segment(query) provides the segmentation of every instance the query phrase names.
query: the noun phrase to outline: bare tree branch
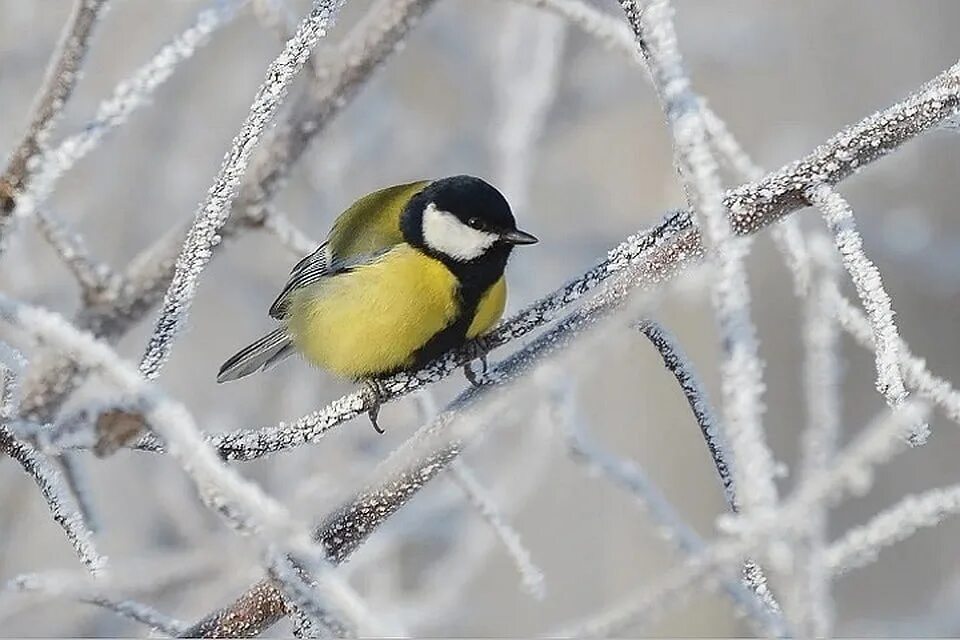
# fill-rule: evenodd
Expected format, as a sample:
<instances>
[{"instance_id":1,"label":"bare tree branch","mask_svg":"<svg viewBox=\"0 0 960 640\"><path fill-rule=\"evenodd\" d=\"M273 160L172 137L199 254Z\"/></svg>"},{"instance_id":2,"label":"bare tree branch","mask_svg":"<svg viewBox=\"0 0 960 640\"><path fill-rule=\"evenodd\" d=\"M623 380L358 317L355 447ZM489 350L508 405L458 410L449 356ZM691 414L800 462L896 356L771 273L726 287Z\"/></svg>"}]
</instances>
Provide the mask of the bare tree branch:
<instances>
[{"instance_id":1,"label":"bare tree branch","mask_svg":"<svg viewBox=\"0 0 960 640\"><path fill-rule=\"evenodd\" d=\"M216 30L228 24L237 13L244 0L225 0L199 13L192 25L161 48L152 58L114 88L112 95L98 105L94 118L78 132L66 138L39 158L29 186L20 196L17 212L19 216L29 216L44 204L62 176L79 161L99 145L106 135L126 122L133 112L148 103L151 95L170 78L180 63L188 59L205 44Z\"/></svg>"},{"instance_id":2,"label":"bare tree branch","mask_svg":"<svg viewBox=\"0 0 960 640\"><path fill-rule=\"evenodd\" d=\"M719 477L728 506L732 513L739 513L739 502L724 437L725 430L717 417L698 374L671 334L656 322L644 319L638 327L660 354L665 366L674 376L681 388L694 415ZM742 576L745 586L756 595L759 600L767 609L768 616L776 620L781 616L781 608L770 588L764 570L755 562L746 559L743 566ZM786 622L780 618L779 624L772 632L779 636L786 635Z\"/></svg>"},{"instance_id":3,"label":"bare tree branch","mask_svg":"<svg viewBox=\"0 0 960 640\"><path fill-rule=\"evenodd\" d=\"M65 26L57 49L53 55L41 88L35 100L28 128L12 155L0 179L0 248L5 241L17 204L16 199L26 187L31 171L29 162L43 152L47 139L57 120L70 98L81 75L81 68L87 53L99 17L107 5L107 0L76 0L69 21Z\"/></svg>"},{"instance_id":4,"label":"bare tree branch","mask_svg":"<svg viewBox=\"0 0 960 640\"><path fill-rule=\"evenodd\" d=\"M61 528L83 564L92 572L97 573L106 567L106 560L98 551L93 540L93 533L86 525L83 517L57 469L48 463L34 447L15 438L5 426L0 425L0 449L16 460L37 485L48 505L52 517Z\"/></svg>"},{"instance_id":5,"label":"bare tree branch","mask_svg":"<svg viewBox=\"0 0 960 640\"><path fill-rule=\"evenodd\" d=\"M745 269L746 243L733 237L731 222L723 208L723 197L717 162L709 149L707 129L698 108L700 102L685 71L673 25L672 8L667 0L621 0L621 5L634 32L637 44L649 64L652 78L673 136L675 153L684 181L690 206L704 226L716 267L711 296L724 347L724 359L721 365L726 435L734 461L734 472L741 502L739 507L745 511L768 509L776 502L775 462L766 441L762 420L764 383L756 329L750 316L750 293Z\"/></svg>"},{"instance_id":6,"label":"bare tree branch","mask_svg":"<svg viewBox=\"0 0 960 640\"><path fill-rule=\"evenodd\" d=\"M390 55L398 50L399 45L435 0L378 0L358 26L351 31L326 72L327 82L322 87L298 97L281 122L271 129L243 182L236 207L239 215L229 218L219 233L222 239L231 238L244 229L261 226L270 216L265 217L265 204L276 193L293 164L300 158L310 142L351 99ZM115 302L84 307L74 319L78 326L110 341L118 339L143 318L162 298L172 279L177 257L190 226L172 230L144 251L130 265L123 275L123 286ZM84 374L68 358L56 356L28 378L22 407L27 416L43 421L51 419L67 396L77 387ZM221 242L210 249L215 256L225 243Z\"/></svg>"},{"instance_id":7,"label":"bare tree branch","mask_svg":"<svg viewBox=\"0 0 960 640\"><path fill-rule=\"evenodd\" d=\"M294 37L269 67L264 81L256 95L244 124L232 143L213 185L197 210L194 222L178 257L173 278L167 290L159 318L142 360L140 370L146 379L156 377L166 360L195 295L199 277L211 258L211 247L219 242L219 232L229 216L233 200L239 189L251 155L267 124L273 120L294 78L309 58L311 50L325 34L328 26L343 0L314 0L313 9L301 22Z\"/></svg>"},{"instance_id":8,"label":"bare tree branch","mask_svg":"<svg viewBox=\"0 0 960 640\"><path fill-rule=\"evenodd\" d=\"M704 550L705 544L701 537L684 520L659 489L633 461L618 458L593 441L582 425L580 419L575 415L568 418L565 423L567 441L572 454L590 467L597 469L614 484L631 493L655 522L665 538L687 556L696 555ZM744 580L721 580L721 586L736 605L748 615L751 623L761 634L787 638L791 635L776 600L766 584L766 577L756 564L744 563ZM714 460L722 464L722 458L718 457Z\"/></svg>"}]
</instances>

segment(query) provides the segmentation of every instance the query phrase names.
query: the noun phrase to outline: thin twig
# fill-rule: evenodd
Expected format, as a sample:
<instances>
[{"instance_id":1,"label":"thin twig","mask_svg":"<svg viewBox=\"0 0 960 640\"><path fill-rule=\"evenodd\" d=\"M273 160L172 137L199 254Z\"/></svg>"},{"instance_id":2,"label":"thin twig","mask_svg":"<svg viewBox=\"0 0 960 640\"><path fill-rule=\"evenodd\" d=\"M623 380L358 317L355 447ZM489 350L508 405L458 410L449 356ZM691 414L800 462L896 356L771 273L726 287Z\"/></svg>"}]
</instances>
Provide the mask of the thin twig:
<instances>
[{"instance_id":1,"label":"thin twig","mask_svg":"<svg viewBox=\"0 0 960 640\"><path fill-rule=\"evenodd\" d=\"M61 177L81 159L98 146L107 134L126 122L137 109L148 104L153 93L172 76L180 63L188 59L201 47L208 42L212 33L229 23L245 0L225 0L199 13L194 23L164 46L145 64L139 68L128 78L117 84L111 96L98 105L94 118L78 132L66 138L41 157L28 189L23 192L16 213L21 216L31 215L47 200Z\"/></svg>"},{"instance_id":2,"label":"thin twig","mask_svg":"<svg viewBox=\"0 0 960 640\"><path fill-rule=\"evenodd\" d=\"M107 0L76 0L69 20L62 33L59 44L51 59L41 88L35 100L30 122L24 135L12 155L0 179L0 248L5 241L8 229L18 204L17 199L28 183L32 172L30 164L46 147L47 139L71 96L74 88L81 76L81 68L85 59L98 21L107 4Z\"/></svg>"},{"instance_id":3,"label":"thin twig","mask_svg":"<svg viewBox=\"0 0 960 640\"><path fill-rule=\"evenodd\" d=\"M718 418L697 372L674 338L664 327L650 320L643 320L639 325L639 329L659 352L666 368L673 374L685 396L699 427L718 474L729 509L733 513L739 513L739 504L735 482L724 437L725 431ZM743 563L742 577L745 584L768 610L768 614L776 618L782 615L780 606L769 586L765 572L760 565L749 559ZM785 635L785 622L781 620L775 635Z\"/></svg>"},{"instance_id":4,"label":"thin twig","mask_svg":"<svg viewBox=\"0 0 960 640\"><path fill-rule=\"evenodd\" d=\"M538 600L542 600L547 595L543 571L533 562L530 552L523 543L518 532L506 520L492 498L469 467L459 459L450 464L452 476L472 504L497 535L513 562L522 580L525 590Z\"/></svg>"},{"instance_id":5,"label":"thin twig","mask_svg":"<svg viewBox=\"0 0 960 640\"><path fill-rule=\"evenodd\" d=\"M877 390L884 396L889 406L896 408L905 401L907 394L900 368L898 349L900 341L889 294L885 290L878 270L865 254L861 237L858 233L851 208L841 196L830 188L821 185L810 190L807 195L811 202L822 210L824 218L832 233L843 264L851 278L872 326L875 338L875 364L877 372L876 383ZM926 441L929 431L926 425L920 425L909 437L911 444L920 445Z\"/></svg>"},{"instance_id":6,"label":"thin twig","mask_svg":"<svg viewBox=\"0 0 960 640\"><path fill-rule=\"evenodd\" d=\"M826 565L833 573L841 573L873 563L883 549L910 537L922 529L934 527L947 518L960 513L960 485L952 485L947 487L932 489L916 495L910 495L872 517L867 523L847 530L841 538L830 545L825 558Z\"/></svg>"},{"instance_id":7,"label":"thin twig","mask_svg":"<svg viewBox=\"0 0 960 640\"><path fill-rule=\"evenodd\" d=\"M80 235L68 227L64 222L48 211L37 211L36 216L37 227L45 240L54 250L70 271L80 286L82 295L89 304L108 291L115 291L117 286L116 276L107 266L92 259Z\"/></svg>"},{"instance_id":8,"label":"thin twig","mask_svg":"<svg viewBox=\"0 0 960 640\"><path fill-rule=\"evenodd\" d=\"M0 449L16 460L37 485L46 501L52 517L64 532L80 560L91 572L96 573L106 568L106 558L100 555L95 545L92 532L86 525L85 521L63 479L62 475L54 466L50 465L36 449L29 444L16 439L5 426L0 425Z\"/></svg>"},{"instance_id":9,"label":"thin twig","mask_svg":"<svg viewBox=\"0 0 960 640\"><path fill-rule=\"evenodd\" d=\"M72 352L86 366L96 370L110 382L142 403L145 419L169 444L170 452L195 483L198 493L205 503L239 530L260 536L265 546L303 555L312 559L313 566L323 570L314 578L321 593L345 614L355 616L349 620L363 630L374 618L362 601L344 581L329 571L326 560L311 543L306 529L281 505L223 463L204 441L192 417L182 405L166 397L108 346L91 335L78 330L57 314L16 302L0 295L0 316L12 324L53 345Z\"/></svg>"},{"instance_id":10,"label":"thin twig","mask_svg":"<svg viewBox=\"0 0 960 640\"><path fill-rule=\"evenodd\" d=\"M680 515L662 492L635 462L616 457L596 443L589 436L568 397L560 400L567 405L567 418L561 422L566 430L567 441L572 454L592 469L596 469L615 484L633 495L656 524L663 537L688 557L703 552L706 546L703 540ZM721 587L730 597L737 607L744 611L760 633L777 637L791 636L778 604L766 584L766 578L757 565L751 565L756 568L749 582L732 579L721 580Z\"/></svg>"},{"instance_id":11,"label":"thin twig","mask_svg":"<svg viewBox=\"0 0 960 640\"><path fill-rule=\"evenodd\" d=\"M703 552L688 558L684 564L666 573L663 577L614 603L601 612L549 634L554 637L595 637L622 634L642 621L647 623L670 607L679 604L696 589L709 585L714 577L722 577L724 568L740 562L743 555L764 548L767 542L785 534L804 520L811 506L817 504L833 504L847 494L862 489L872 469L903 448L903 435L919 420L925 419L928 407L909 401L897 412L886 412L875 420L837 456L835 465L821 471L814 477L802 482L798 489L772 513L762 514L753 526L736 528L736 537L722 539L707 546Z\"/></svg>"},{"instance_id":12,"label":"thin twig","mask_svg":"<svg viewBox=\"0 0 960 640\"><path fill-rule=\"evenodd\" d=\"M907 344L900 338L898 349L900 361L906 383L917 395L938 406L949 419L960 425L960 391L955 390L949 381L933 374L928 369L924 360L912 354ZM862 311L842 295L836 287L829 287L825 293L832 310L836 315L840 326L865 348L873 350L875 337L870 323Z\"/></svg>"},{"instance_id":13,"label":"thin twig","mask_svg":"<svg viewBox=\"0 0 960 640\"><path fill-rule=\"evenodd\" d=\"M740 508L746 511L768 509L776 502L775 461L766 441L762 423L764 382L756 329L750 316L750 295L744 262L747 247L745 241L733 237L732 224L723 208L723 194L717 164L709 148L707 131L698 109L700 102L686 74L674 31L671 5L665 0L621 0L621 5L634 32L637 44L646 59L673 136L675 151L691 207L702 218L717 267L712 299L724 347L724 357L721 365L726 433L734 463L733 469L739 490Z\"/></svg>"},{"instance_id":14,"label":"thin twig","mask_svg":"<svg viewBox=\"0 0 960 640\"><path fill-rule=\"evenodd\" d=\"M804 308L804 387L807 408L806 427L803 432L800 478L809 478L832 463L840 438L840 425L842 413L838 326L829 308L825 295L826 284L818 282L806 297ZM796 548L793 559L791 613L802 635L814 637L829 637L832 633L834 614L831 595L831 578L825 559L829 512L824 505L814 505L804 526L795 531ZM838 276L834 259L824 269L823 279L835 284Z\"/></svg>"},{"instance_id":15,"label":"thin twig","mask_svg":"<svg viewBox=\"0 0 960 640\"><path fill-rule=\"evenodd\" d=\"M140 371L148 379L156 377L168 356L195 296L199 277L210 260L212 247L219 242L219 232L230 214L233 199L239 190L251 156L265 127L272 121L294 78L308 59L312 49L326 33L327 28L343 0L314 0L313 8L301 22L295 35L268 68L264 81L256 95L240 131L234 139L218 174L205 199L198 207L193 225L179 254L173 278L167 290L159 317L141 362Z\"/></svg>"},{"instance_id":16,"label":"thin twig","mask_svg":"<svg viewBox=\"0 0 960 640\"><path fill-rule=\"evenodd\" d=\"M565 349L573 337L591 326L610 311L614 302L609 302L576 311L531 344L491 369L483 386L467 388L434 421L424 426L378 468L376 474L379 479L326 519L314 532L334 564L342 563L366 539L460 455L466 436L489 422L485 417L501 404L482 401L494 397L493 392L525 375L542 360ZM207 616L186 632L189 637L235 637L261 633L288 614L279 593L267 582L260 582L249 589L232 604Z\"/></svg>"}]
</instances>

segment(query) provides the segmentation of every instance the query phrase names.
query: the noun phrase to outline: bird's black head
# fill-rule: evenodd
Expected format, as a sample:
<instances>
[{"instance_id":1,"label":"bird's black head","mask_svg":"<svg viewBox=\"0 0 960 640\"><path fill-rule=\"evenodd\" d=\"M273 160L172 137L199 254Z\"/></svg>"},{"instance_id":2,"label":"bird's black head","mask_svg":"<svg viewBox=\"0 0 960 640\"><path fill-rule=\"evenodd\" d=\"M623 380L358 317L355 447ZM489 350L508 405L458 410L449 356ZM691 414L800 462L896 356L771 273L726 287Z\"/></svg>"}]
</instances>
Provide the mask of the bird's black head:
<instances>
[{"instance_id":1,"label":"bird's black head","mask_svg":"<svg viewBox=\"0 0 960 640\"><path fill-rule=\"evenodd\" d=\"M538 242L535 237L518 229L509 205L503 195L494 187L480 178L462 175L435 180L410 200L401 218L401 227L407 242L436 257L452 267L492 261L504 264L513 246Z\"/></svg>"}]
</instances>

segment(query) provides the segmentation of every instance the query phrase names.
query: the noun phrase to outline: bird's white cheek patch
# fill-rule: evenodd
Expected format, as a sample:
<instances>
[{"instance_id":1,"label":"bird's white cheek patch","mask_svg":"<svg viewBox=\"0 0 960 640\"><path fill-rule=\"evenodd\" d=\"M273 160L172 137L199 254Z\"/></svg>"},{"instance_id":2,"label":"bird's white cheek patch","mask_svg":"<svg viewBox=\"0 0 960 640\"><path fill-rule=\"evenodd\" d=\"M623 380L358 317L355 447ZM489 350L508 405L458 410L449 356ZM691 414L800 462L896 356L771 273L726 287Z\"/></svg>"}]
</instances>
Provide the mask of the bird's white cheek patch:
<instances>
[{"instance_id":1,"label":"bird's white cheek patch","mask_svg":"<svg viewBox=\"0 0 960 640\"><path fill-rule=\"evenodd\" d=\"M479 257L497 241L497 235L471 228L463 223L455 216L449 212L438 209L433 202L424 209L422 227L424 240L428 247L460 261L468 261Z\"/></svg>"}]
</instances>

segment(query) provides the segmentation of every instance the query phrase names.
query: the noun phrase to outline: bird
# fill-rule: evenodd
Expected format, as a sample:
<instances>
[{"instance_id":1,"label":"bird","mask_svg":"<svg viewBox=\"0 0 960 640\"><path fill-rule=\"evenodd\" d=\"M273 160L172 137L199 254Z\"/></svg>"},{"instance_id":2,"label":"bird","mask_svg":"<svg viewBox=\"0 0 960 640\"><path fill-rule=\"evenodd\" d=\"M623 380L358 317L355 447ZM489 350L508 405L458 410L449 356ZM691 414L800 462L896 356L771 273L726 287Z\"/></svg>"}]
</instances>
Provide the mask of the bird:
<instances>
[{"instance_id":1,"label":"bird","mask_svg":"<svg viewBox=\"0 0 960 640\"><path fill-rule=\"evenodd\" d=\"M379 434L378 414L383 392L380 381L392 374L417 369L468 340L488 333L502 318L508 291L504 275L507 262L515 246L537 244L538 238L518 228L509 203L499 190L481 178L464 174L432 180L422 180L386 187L359 198L336 219L324 243L294 266L287 281L268 311L279 326L232 356L219 368L217 383L232 381L269 368L297 352L309 363L336 376L362 383L370 422ZM471 382L475 382L468 365L464 369Z\"/></svg>"}]
</instances>

